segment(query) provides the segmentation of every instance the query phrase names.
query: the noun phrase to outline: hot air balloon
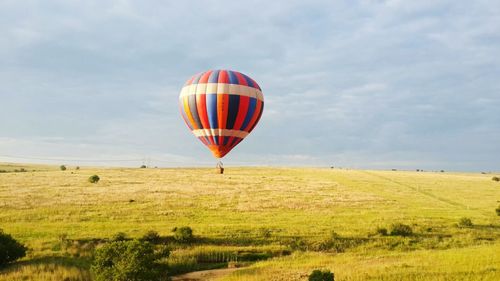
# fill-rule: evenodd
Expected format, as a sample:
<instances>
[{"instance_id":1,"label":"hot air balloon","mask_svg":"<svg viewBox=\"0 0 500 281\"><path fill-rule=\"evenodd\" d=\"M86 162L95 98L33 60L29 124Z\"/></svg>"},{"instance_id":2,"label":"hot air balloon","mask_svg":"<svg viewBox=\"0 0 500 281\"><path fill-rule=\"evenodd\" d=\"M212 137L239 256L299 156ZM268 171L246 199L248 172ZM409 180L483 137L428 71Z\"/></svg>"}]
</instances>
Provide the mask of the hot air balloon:
<instances>
[{"instance_id":1,"label":"hot air balloon","mask_svg":"<svg viewBox=\"0 0 500 281\"><path fill-rule=\"evenodd\" d=\"M180 110L185 123L196 137L209 148L215 158L221 159L245 138L256 126L262 114L264 106L263 94L259 85L250 77L237 71L225 70L210 70L195 75L188 79L181 91L179 98Z\"/></svg>"}]
</instances>

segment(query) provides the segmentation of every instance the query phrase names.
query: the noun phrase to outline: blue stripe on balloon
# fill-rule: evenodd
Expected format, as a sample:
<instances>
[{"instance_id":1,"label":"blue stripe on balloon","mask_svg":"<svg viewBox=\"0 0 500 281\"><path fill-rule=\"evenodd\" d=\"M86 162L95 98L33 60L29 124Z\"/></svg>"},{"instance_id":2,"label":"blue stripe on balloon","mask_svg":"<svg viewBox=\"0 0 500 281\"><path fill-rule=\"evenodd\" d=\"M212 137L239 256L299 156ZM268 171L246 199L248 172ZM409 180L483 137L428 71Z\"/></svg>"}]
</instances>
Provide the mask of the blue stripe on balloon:
<instances>
[{"instance_id":1,"label":"blue stripe on balloon","mask_svg":"<svg viewBox=\"0 0 500 281\"><path fill-rule=\"evenodd\" d=\"M227 71L229 79L229 83L232 84L239 84L238 81L238 79L235 73L233 72L235 71Z\"/></svg>"},{"instance_id":2,"label":"blue stripe on balloon","mask_svg":"<svg viewBox=\"0 0 500 281\"><path fill-rule=\"evenodd\" d=\"M210 75L208 81L208 83L218 83L218 78L220 70L214 70Z\"/></svg>"},{"instance_id":3,"label":"blue stripe on balloon","mask_svg":"<svg viewBox=\"0 0 500 281\"><path fill-rule=\"evenodd\" d=\"M255 127L259 121L262 115L264 107L264 102L262 102L259 114L256 120L250 129L249 132L251 132Z\"/></svg>"},{"instance_id":4,"label":"blue stripe on balloon","mask_svg":"<svg viewBox=\"0 0 500 281\"><path fill-rule=\"evenodd\" d=\"M228 142L230 137L226 136L224 136L223 141L223 145L227 145Z\"/></svg>"},{"instance_id":5,"label":"blue stripe on balloon","mask_svg":"<svg viewBox=\"0 0 500 281\"><path fill-rule=\"evenodd\" d=\"M254 114L256 107L257 99L253 98L250 98L249 103L247 114L241 128L239 129L244 130L249 123Z\"/></svg>"},{"instance_id":6,"label":"blue stripe on balloon","mask_svg":"<svg viewBox=\"0 0 500 281\"><path fill-rule=\"evenodd\" d=\"M242 74L242 75L246 81L248 85L249 86L254 88L258 88L254 85L254 83L249 77L244 74Z\"/></svg>"},{"instance_id":7,"label":"blue stripe on balloon","mask_svg":"<svg viewBox=\"0 0 500 281\"><path fill-rule=\"evenodd\" d=\"M229 95L228 113L227 117L226 128L229 129L233 129L235 122L237 118L239 108L240 96L238 95Z\"/></svg>"},{"instance_id":8,"label":"blue stripe on balloon","mask_svg":"<svg viewBox=\"0 0 500 281\"><path fill-rule=\"evenodd\" d=\"M217 105L217 94L207 94L206 97L206 101L207 113L211 129L215 129L218 128Z\"/></svg>"}]
</instances>

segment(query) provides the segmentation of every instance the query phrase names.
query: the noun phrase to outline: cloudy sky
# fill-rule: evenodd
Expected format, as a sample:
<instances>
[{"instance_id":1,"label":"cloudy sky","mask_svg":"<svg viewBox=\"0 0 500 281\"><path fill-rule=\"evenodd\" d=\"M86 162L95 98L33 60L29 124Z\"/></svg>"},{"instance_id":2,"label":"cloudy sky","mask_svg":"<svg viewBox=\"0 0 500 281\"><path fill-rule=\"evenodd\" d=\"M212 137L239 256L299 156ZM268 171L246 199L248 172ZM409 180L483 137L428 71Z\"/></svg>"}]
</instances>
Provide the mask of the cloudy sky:
<instances>
[{"instance_id":1,"label":"cloudy sky","mask_svg":"<svg viewBox=\"0 0 500 281\"><path fill-rule=\"evenodd\" d=\"M202 166L216 163L209 151L189 131L180 117L177 101L181 87L192 74L215 68L238 70L254 78L263 88L266 106L260 123L252 133L224 159L225 165L299 165L374 168L469 170L500 170L500 3L496 1L231 1L79 1L59 0L32 1L2 0L0 7L0 161L66 163L135 166L143 163L160 166Z\"/></svg>"}]
</instances>

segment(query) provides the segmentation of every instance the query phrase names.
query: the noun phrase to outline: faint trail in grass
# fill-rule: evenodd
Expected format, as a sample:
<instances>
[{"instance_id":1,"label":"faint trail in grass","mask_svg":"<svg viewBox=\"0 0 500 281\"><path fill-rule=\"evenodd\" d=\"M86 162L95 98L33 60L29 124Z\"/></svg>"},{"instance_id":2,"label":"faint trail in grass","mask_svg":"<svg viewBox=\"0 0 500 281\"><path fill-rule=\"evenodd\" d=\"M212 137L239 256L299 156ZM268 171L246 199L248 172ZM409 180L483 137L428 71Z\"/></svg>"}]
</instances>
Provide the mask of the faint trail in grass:
<instances>
[{"instance_id":1,"label":"faint trail in grass","mask_svg":"<svg viewBox=\"0 0 500 281\"><path fill-rule=\"evenodd\" d=\"M391 179L391 178L380 175L367 171L360 171L371 176L379 178L390 182L410 189L414 191L423 195L442 202L456 207L460 207L466 209L472 209L476 210L478 209L470 208L465 205L436 195L430 192L423 190L422 190L418 187L413 186L409 184L404 183Z\"/></svg>"},{"instance_id":2,"label":"faint trail in grass","mask_svg":"<svg viewBox=\"0 0 500 281\"><path fill-rule=\"evenodd\" d=\"M172 277L172 281L190 281L213 280L217 280L239 269L240 268L226 268L224 269L218 269L199 271L192 272Z\"/></svg>"}]
</instances>

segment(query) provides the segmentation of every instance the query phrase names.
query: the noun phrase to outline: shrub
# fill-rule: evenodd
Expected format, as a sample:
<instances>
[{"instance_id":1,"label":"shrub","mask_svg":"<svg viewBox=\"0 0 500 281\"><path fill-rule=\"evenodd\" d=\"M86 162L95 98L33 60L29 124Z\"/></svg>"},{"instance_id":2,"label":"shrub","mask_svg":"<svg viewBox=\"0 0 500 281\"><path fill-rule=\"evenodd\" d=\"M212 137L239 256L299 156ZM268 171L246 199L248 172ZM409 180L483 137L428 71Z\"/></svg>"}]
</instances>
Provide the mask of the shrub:
<instances>
[{"instance_id":1,"label":"shrub","mask_svg":"<svg viewBox=\"0 0 500 281\"><path fill-rule=\"evenodd\" d=\"M98 182L100 179L98 175L93 175L89 177L88 180L90 183L94 183L94 184Z\"/></svg>"},{"instance_id":2,"label":"shrub","mask_svg":"<svg viewBox=\"0 0 500 281\"><path fill-rule=\"evenodd\" d=\"M146 232L141 239L141 240L150 242L151 243L158 243L161 239L161 238L157 231L151 230L147 232Z\"/></svg>"},{"instance_id":3,"label":"shrub","mask_svg":"<svg viewBox=\"0 0 500 281\"><path fill-rule=\"evenodd\" d=\"M500 177L495 176L493 177L492 178L493 181L498 181L496 182L500 181Z\"/></svg>"},{"instance_id":4,"label":"shrub","mask_svg":"<svg viewBox=\"0 0 500 281\"><path fill-rule=\"evenodd\" d=\"M388 235L388 231L387 229L382 227L378 227L376 230L376 233L383 236L387 236Z\"/></svg>"},{"instance_id":5,"label":"shrub","mask_svg":"<svg viewBox=\"0 0 500 281\"><path fill-rule=\"evenodd\" d=\"M472 220L470 218L464 217L459 220L458 225L460 227L472 227L473 225Z\"/></svg>"},{"instance_id":6,"label":"shrub","mask_svg":"<svg viewBox=\"0 0 500 281\"><path fill-rule=\"evenodd\" d=\"M333 239L339 238L341 237L336 231L332 230L330 233L330 238Z\"/></svg>"},{"instance_id":7,"label":"shrub","mask_svg":"<svg viewBox=\"0 0 500 281\"><path fill-rule=\"evenodd\" d=\"M308 245L307 244L303 239L296 237L294 237L290 242L289 247L294 251L305 251L308 249Z\"/></svg>"},{"instance_id":8,"label":"shrub","mask_svg":"<svg viewBox=\"0 0 500 281\"><path fill-rule=\"evenodd\" d=\"M60 168L61 171L65 171L67 169L65 165L61 165Z\"/></svg>"},{"instance_id":9,"label":"shrub","mask_svg":"<svg viewBox=\"0 0 500 281\"><path fill-rule=\"evenodd\" d=\"M147 166L145 165L141 165L140 168L147 168Z\"/></svg>"},{"instance_id":10,"label":"shrub","mask_svg":"<svg viewBox=\"0 0 500 281\"><path fill-rule=\"evenodd\" d=\"M0 266L7 264L25 256L27 248L22 244L17 241L10 235L5 233L0 229Z\"/></svg>"},{"instance_id":11,"label":"shrub","mask_svg":"<svg viewBox=\"0 0 500 281\"><path fill-rule=\"evenodd\" d=\"M336 236L332 236L332 237L323 241L319 243L313 243L309 245L309 249L315 251L328 251L332 252L341 253L345 252L346 250L357 246L364 242L364 239L360 238L353 238Z\"/></svg>"},{"instance_id":12,"label":"shrub","mask_svg":"<svg viewBox=\"0 0 500 281\"><path fill-rule=\"evenodd\" d=\"M497 209L496 207L496 213L499 217L500 215L500 204Z\"/></svg>"},{"instance_id":13,"label":"shrub","mask_svg":"<svg viewBox=\"0 0 500 281\"><path fill-rule=\"evenodd\" d=\"M155 254L153 245L147 242L134 241L118 241L109 243L96 250L94 259L91 267L91 271L96 281L154 281L167 279L161 276L166 276L166 272L162 272L160 265L155 262L157 255Z\"/></svg>"},{"instance_id":14,"label":"shrub","mask_svg":"<svg viewBox=\"0 0 500 281\"><path fill-rule=\"evenodd\" d=\"M272 234L272 231L270 229L263 227L259 229L259 236L263 238L270 238Z\"/></svg>"},{"instance_id":15,"label":"shrub","mask_svg":"<svg viewBox=\"0 0 500 281\"><path fill-rule=\"evenodd\" d=\"M392 224L390 234L392 236L409 236L413 234L413 230L412 230L411 226L400 223L394 223L396 224Z\"/></svg>"},{"instance_id":16,"label":"shrub","mask_svg":"<svg viewBox=\"0 0 500 281\"><path fill-rule=\"evenodd\" d=\"M182 227L178 228L176 227L172 230L174 234L174 239L180 242L188 242L192 240L193 238L193 232L191 228L189 227Z\"/></svg>"},{"instance_id":17,"label":"shrub","mask_svg":"<svg viewBox=\"0 0 500 281\"><path fill-rule=\"evenodd\" d=\"M113 241L124 241L128 239L127 235L123 232L119 232L115 234L114 234L111 239Z\"/></svg>"},{"instance_id":18,"label":"shrub","mask_svg":"<svg viewBox=\"0 0 500 281\"><path fill-rule=\"evenodd\" d=\"M81 168L78 166L77 165L75 169L78 170Z\"/></svg>"},{"instance_id":19,"label":"shrub","mask_svg":"<svg viewBox=\"0 0 500 281\"><path fill-rule=\"evenodd\" d=\"M328 270L323 271L319 270L314 270L309 276L308 280L311 281L334 281L334 274Z\"/></svg>"}]
</instances>

